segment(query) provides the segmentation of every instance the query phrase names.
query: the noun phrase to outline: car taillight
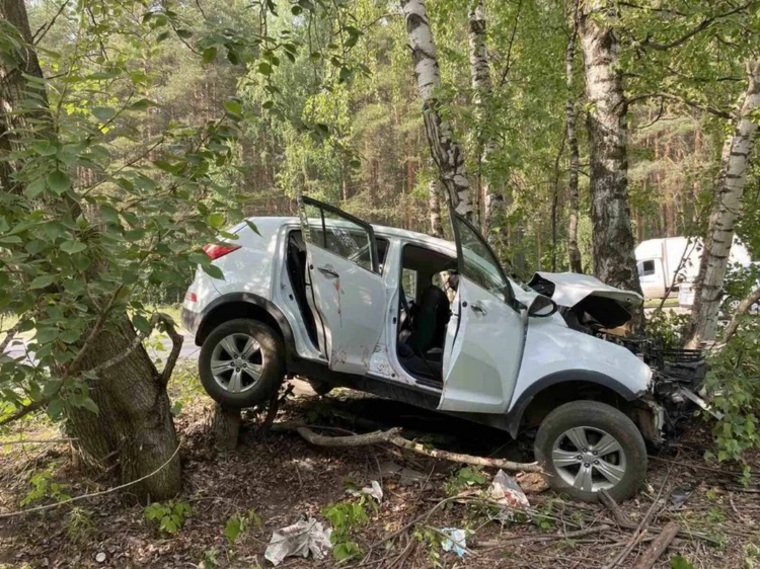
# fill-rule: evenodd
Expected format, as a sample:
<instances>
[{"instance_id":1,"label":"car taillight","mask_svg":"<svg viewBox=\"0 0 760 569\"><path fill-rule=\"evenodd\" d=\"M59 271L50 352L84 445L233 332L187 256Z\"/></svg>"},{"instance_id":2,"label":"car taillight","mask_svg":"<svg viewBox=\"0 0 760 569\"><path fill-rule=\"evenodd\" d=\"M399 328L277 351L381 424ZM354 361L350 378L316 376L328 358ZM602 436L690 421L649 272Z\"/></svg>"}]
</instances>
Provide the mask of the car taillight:
<instances>
[{"instance_id":1,"label":"car taillight","mask_svg":"<svg viewBox=\"0 0 760 569\"><path fill-rule=\"evenodd\" d=\"M239 245L206 244L202 249L206 254L212 259L210 260L215 260L237 250L242 246Z\"/></svg>"}]
</instances>

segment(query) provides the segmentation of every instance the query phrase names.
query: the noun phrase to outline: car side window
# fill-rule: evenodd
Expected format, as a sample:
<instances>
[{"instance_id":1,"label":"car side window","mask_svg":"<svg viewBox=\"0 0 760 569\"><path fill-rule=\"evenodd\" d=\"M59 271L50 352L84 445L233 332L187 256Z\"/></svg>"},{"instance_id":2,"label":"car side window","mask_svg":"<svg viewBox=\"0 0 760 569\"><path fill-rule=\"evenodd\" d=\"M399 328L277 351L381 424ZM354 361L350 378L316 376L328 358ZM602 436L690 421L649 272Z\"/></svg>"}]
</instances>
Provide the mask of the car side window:
<instances>
[{"instance_id":1,"label":"car side window","mask_svg":"<svg viewBox=\"0 0 760 569\"><path fill-rule=\"evenodd\" d=\"M481 237L478 232L459 216L454 216L453 221L457 235L459 253L461 257L459 262L461 274L483 288L507 301L511 300L513 296L513 291L498 261L490 248Z\"/></svg>"},{"instance_id":2,"label":"car side window","mask_svg":"<svg viewBox=\"0 0 760 569\"><path fill-rule=\"evenodd\" d=\"M654 260L646 260L639 263L639 276L643 276L650 275L655 273L655 267Z\"/></svg>"},{"instance_id":3,"label":"car side window","mask_svg":"<svg viewBox=\"0 0 760 569\"><path fill-rule=\"evenodd\" d=\"M305 240L312 244L344 258L370 271L374 271L374 260L379 264L383 261L372 257L377 254L373 249L373 239L367 229L360 224L353 221L346 216L335 213L322 207L306 204L305 208L308 230L303 232Z\"/></svg>"}]
</instances>

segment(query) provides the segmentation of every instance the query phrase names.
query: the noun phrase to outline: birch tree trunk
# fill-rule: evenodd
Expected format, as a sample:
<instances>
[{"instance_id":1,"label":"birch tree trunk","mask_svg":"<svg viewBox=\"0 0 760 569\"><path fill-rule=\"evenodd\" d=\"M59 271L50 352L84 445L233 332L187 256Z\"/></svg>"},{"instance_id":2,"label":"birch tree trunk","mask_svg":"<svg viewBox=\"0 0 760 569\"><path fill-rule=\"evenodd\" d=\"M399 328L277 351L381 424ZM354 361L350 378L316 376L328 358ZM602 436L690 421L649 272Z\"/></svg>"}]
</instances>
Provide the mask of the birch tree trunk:
<instances>
[{"instance_id":1,"label":"birch tree trunk","mask_svg":"<svg viewBox=\"0 0 760 569\"><path fill-rule=\"evenodd\" d=\"M579 150L576 129L576 96L573 90L575 74L575 51L578 29L578 16L579 0L575 0L572 12L571 32L566 51L566 77L567 99L565 106L566 116L566 125L569 153L569 176L568 181L569 203L568 244L569 267L571 272L582 273L582 264L578 241L579 197Z\"/></svg>"},{"instance_id":2,"label":"birch tree trunk","mask_svg":"<svg viewBox=\"0 0 760 569\"><path fill-rule=\"evenodd\" d=\"M634 245L628 200L627 173L627 149L626 102L624 96L622 75L619 65L619 41L611 24L617 15L609 0L583 0L580 8L578 27L585 65L586 93L590 106L588 117L588 128L590 143L592 220L593 226L592 248L595 276L605 283L642 293L635 262ZM634 328L643 325L643 310L634 316Z\"/></svg>"},{"instance_id":3,"label":"birch tree trunk","mask_svg":"<svg viewBox=\"0 0 760 569\"><path fill-rule=\"evenodd\" d=\"M464 155L461 145L454 140L450 124L442 119L440 112L440 102L436 97L435 91L441 86L440 73L436 54L436 50L427 16L425 3L421 0L402 0L401 4L406 24L406 28L412 54L418 90L423 102L423 117L432 157L438 169L441 182L446 190L450 203L456 212L462 215L471 223L474 218L472 192L466 175Z\"/></svg>"},{"instance_id":4,"label":"birch tree trunk","mask_svg":"<svg viewBox=\"0 0 760 569\"><path fill-rule=\"evenodd\" d=\"M477 177L482 206L481 231L496 252L502 252L504 245L505 200L503 195L493 189L489 172L489 158L496 146L494 141L487 131L490 104L493 94L489 60L486 42L486 22L484 0L474 0L470 6L469 17L469 54L474 107L477 126L477 153L480 165Z\"/></svg>"},{"instance_id":5,"label":"birch tree trunk","mask_svg":"<svg viewBox=\"0 0 760 569\"><path fill-rule=\"evenodd\" d=\"M100 409L98 413L71 406L67 409L66 430L76 438L75 448L82 463L100 467L115 467L121 482L137 480L161 468L158 473L129 488L130 493L159 500L174 496L180 489L181 483L179 458L176 453L178 443L171 417L165 377L159 373L142 345L137 343L135 331L123 310L110 312L99 332L95 323L92 329L93 337L76 342L79 353L76 366L69 358L60 357L60 369L52 370L62 379L78 376L107 362L118 361L99 371L97 379L88 380L90 395ZM22 45L0 61L0 151L21 151L30 140L56 140L56 133L48 102L44 79L34 47L25 6L22 0L0 0L0 20L13 26ZM34 205L51 217L58 216L72 224L74 219L84 215L81 202L71 192L57 198L41 198ZM23 189L13 175L25 165L3 159L0 175L0 191L20 193ZM93 281L109 267L103 259L93 258L89 278ZM100 299L94 300L82 293L81 302L97 314L101 312ZM98 236L94 230L90 240L94 251L107 249L107 245L98 242Z\"/></svg>"},{"instance_id":6,"label":"birch tree trunk","mask_svg":"<svg viewBox=\"0 0 760 569\"><path fill-rule=\"evenodd\" d=\"M439 188L437 179L431 179L428 186L428 204L430 227L430 234L435 237L442 238L444 237L443 230L441 209Z\"/></svg>"},{"instance_id":7,"label":"birch tree trunk","mask_svg":"<svg viewBox=\"0 0 760 569\"><path fill-rule=\"evenodd\" d=\"M741 202L751 155L758 126L756 117L751 116L760 106L760 58L747 62L748 85L743 102L738 114L734 131L727 137L722 151L721 168L716 181L714 198L699 271L695 285L695 296L692 311L692 327L686 347L699 347L702 343L714 341L716 335L718 315L730 249L734 239L734 225L741 210Z\"/></svg>"}]
</instances>

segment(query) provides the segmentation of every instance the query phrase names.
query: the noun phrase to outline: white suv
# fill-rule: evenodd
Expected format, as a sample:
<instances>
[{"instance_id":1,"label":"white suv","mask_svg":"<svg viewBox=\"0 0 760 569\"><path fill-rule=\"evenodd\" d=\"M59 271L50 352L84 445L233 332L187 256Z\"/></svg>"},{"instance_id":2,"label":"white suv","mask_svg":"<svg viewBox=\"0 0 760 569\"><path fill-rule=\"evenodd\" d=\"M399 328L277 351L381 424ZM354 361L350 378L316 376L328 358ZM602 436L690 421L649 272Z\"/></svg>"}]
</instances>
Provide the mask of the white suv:
<instances>
[{"instance_id":1,"label":"white suv","mask_svg":"<svg viewBox=\"0 0 760 569\"><path fill-rule=\"evenodd\" d=\"M578 499L593 500L602 488L618 500L632 496L644 479L647 461L645 439L655 443L684 416L683 403L704 376L704 361L698 352L660 350L645 340L628 340L606 332L629 321L631 308L643 302L638 294L613 288L592 277L567 273L537 273L526 286L506 275L492 250L472 225L457 215L452 216L455 243L400 229L370 225L331 206L304 197L301 218L253 218L229 230L237 238L204 248L225 277L216 279L199 269L186 295L181 317L200 347L200 376L207 393L222 405L240 408L267 402L287 375L304 375L321 394L338 385L348 387L490 425L513 435L535 429L535 453L553 487Z\"/></svg>"}]
</instances>

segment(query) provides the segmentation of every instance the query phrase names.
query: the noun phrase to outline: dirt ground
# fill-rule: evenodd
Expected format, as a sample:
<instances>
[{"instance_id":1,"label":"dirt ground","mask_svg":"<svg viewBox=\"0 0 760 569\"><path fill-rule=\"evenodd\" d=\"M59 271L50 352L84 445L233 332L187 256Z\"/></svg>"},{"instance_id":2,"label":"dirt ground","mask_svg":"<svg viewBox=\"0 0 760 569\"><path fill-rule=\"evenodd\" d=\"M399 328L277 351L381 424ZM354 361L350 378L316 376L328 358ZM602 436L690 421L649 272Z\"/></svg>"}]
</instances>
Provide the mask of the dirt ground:
<instances>
[{"instance_id":1,"label":"dirt ground","mask_svg":"<svg viewBox=\"0 0 760 569\"><path fill-rule=\"evenodd\" d=\"M460 473L460 466L384 446L338 449L311 446L293 432L273 430L264 433L255 421L245 422L238 450L224 456L213 449L207 430L208 399L176 379L172 388L175 399L185 403L175 422L181 435L184 487L176 502L189 505L191 512L175 535L162 534L145 517L145 506L133 503L124 494L111 493L44 511L0 520L0 567L61 568L272 567L263 554L274 530L295 522L300 515L312 515L325 523L324 508L343 501L358 501L345 490L379 481L385 496L376 508L363 507L370 520L348 526L348 537L363 551L340 566L392 569L440 566L480 568L553 567L581 568L636 567L644 550L670 520L677 521L682 531L654 567L743 568L760 567L760 478L753 478L749 487L740 485L737 466L711 464L702 459L710 433L698 423L681 441L651 459L646 486L636 498L620 506L635 527L621 530L608 509L598 504L572 504L549 490L533 474L520 478L532 508L503 525L493 520L494 508L478 498L495 472L487 469L471 478ZM297 421L363 431L372 426L402 426L406 437L417 437L446 449L519 460L528 458L529 441L510 442L502 433L386 401L342 392L323 398L296 395L282 406L276 421ZM46 492L25 507L54 503L65 495L75 496L108 488L110 480L89 480L71 467L66 442L41 445L7 445L0 456L0 513L19 511L23 499L40 486L40 472L47 472ZM463 558L441 550L441 527L467 528L469 554ZM332 558L320 560L288 557L279 567L317 569L336 565ZM242 515L249 521L233 543L224 533L230 519ZM32 438L56 436L54 427L42 425ZM610 565L626 548L631 552L617 565ZM589 534L573 537L573 532L589 529Z\"/></svg>"}]
</instances>

